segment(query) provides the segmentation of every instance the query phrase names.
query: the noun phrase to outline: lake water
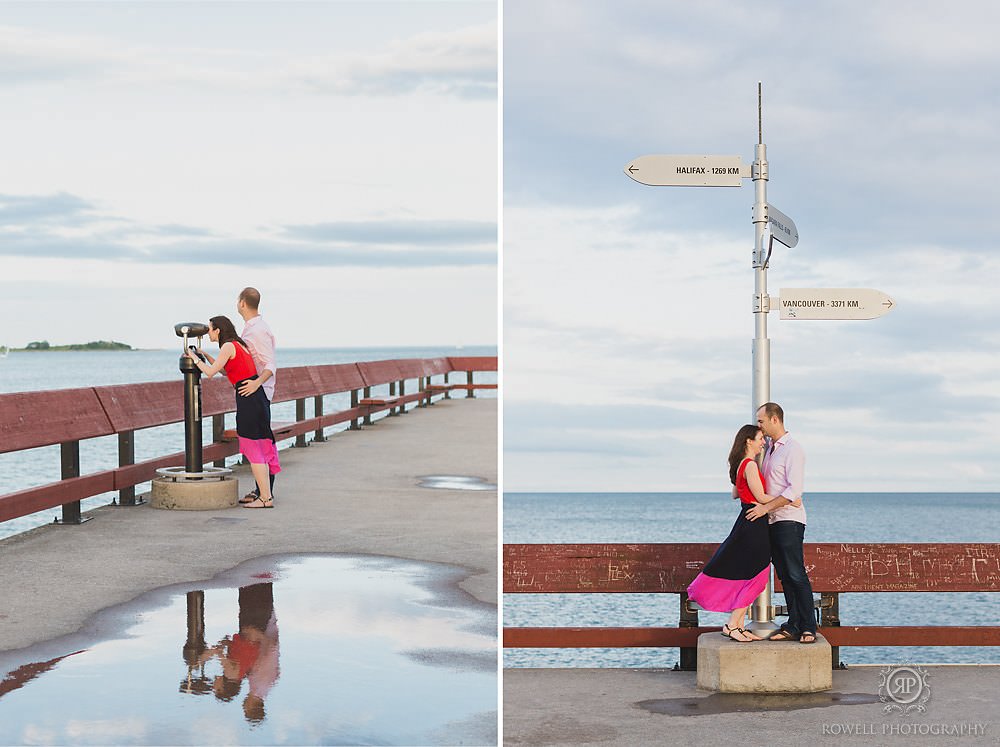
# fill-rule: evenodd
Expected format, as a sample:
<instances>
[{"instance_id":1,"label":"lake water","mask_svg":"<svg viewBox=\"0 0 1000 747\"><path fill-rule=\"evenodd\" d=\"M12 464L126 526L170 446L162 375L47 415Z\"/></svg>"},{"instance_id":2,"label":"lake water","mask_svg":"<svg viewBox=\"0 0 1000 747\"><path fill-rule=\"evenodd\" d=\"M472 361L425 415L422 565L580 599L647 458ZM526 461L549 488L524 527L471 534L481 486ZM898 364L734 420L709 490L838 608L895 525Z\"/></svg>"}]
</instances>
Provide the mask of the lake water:
<instances>
[{"instance_id":1,"label":"lake water","mask_svg":"<svg viewBox=\"0 0 1000 747\"><path fill-rule=\"evenodd\" d=\"M508 543L633 543L720 542L727 536L736 514L729 494L695 493L506 493L503 499L503 542ZM1000 531L1000 493L927 494L915 493L807 493L808 521L806 542L912 543L923 542L997 542ZM679 594L504 594L503 601L504 627L575 626L672 626L678 623ZM1000 596L996 593L858 593L840 595L840 616L843 625L1000 625ZM678 649L505 649L503 659L507 667L569 666L590 667L669 667L678 661ZM993 647L842 647L841 658L845 663L1000 663L1000 650ZM721 626L728 618L727 614L700 612L700 624ZM782 594L774 594L774 603L783 603Z\"/></svg>"},{"instance_id":2,"label":"lake water","mask_svg":"<svg viewBox=\"0 0 1000 747\"><path fill-rule=\"evenodd\" d=\"M0 393L163 381L182 378L179 368L180 343L175 349L143 351L14 352L0 359ZM279 349L278 366L289 367L401 358L496 355L496 346L434 347L295 349ZM58 481L60 477L60 447L56 445L11 453L0 453L0 496L19 490ZM136 462L184 450L183 422L144 430L135 433ZM117 436L84 440L80 445L81 475L118 466ZM52 522L62 512L58 508L0 523L0 538ZM329 413L350 408L350 393L324 396L324 412ZM275 421L295 420L295 405L293 401L273 405L272 416ZM117 494L107 493L81 501L83 510L110 503ZM497 372L476 372L475 382L497 383ZM203 444L211 443L211 418L203 420ZM326 428L327 434L347 429L348 423ZM475 396L496 397L496 390L480 390ZM464 373L451 375L452 383L465 383ZM226 428L235 427L235 416L231 413L226 416ZM137 494L149 490L149 482L136 486ZM372 388L375 395L389 391L387 386ZM278 448L289 448L294 441L286 440ZM239 457L230 457L226 464L234 464ZM311 403L307 407L307 417L313 412Z\"/></svg>"}]
</instances>

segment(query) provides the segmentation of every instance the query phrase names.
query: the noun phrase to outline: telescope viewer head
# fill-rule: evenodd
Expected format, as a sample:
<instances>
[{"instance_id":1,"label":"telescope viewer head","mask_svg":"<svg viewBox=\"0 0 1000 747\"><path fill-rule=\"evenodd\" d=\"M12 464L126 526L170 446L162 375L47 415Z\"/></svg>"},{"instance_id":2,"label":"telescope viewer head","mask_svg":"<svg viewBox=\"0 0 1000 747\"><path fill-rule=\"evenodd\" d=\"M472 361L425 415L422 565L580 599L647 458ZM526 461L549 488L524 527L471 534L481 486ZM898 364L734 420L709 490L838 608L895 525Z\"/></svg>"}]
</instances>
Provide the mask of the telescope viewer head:
<instances>
[{"instance_id":1,"label":"telescope viewer head","mask_svg":"<svg viewBox=\"0 0 1000 747\"><path fill-rule=\"evenodd\" d=\"M175 334L179 337L201 337L208 334L209 328L207 324L199 322L183 322L175 325Z\"/></svg>"}]
</instances>

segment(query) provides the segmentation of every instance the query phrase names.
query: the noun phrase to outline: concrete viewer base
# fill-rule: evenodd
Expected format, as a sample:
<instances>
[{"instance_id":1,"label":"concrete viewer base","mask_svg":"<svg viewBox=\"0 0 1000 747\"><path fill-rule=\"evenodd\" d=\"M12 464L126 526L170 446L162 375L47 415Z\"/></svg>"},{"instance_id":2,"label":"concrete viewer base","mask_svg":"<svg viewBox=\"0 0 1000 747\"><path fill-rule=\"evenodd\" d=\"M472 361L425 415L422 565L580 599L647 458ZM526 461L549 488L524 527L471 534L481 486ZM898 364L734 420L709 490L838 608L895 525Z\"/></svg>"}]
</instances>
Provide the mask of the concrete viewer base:
<instances>
[{"instance_id":1,"label":"concrete viewer base","mask_svg":"<svg viewBox=\"0 0 1000 747\"><path fill-rule=\"evenodd\" d=\"M185 480L174 481L173 479L160 477L152 480L150 503L151 507L155 508L181 510L212 510L237 506L238 497L238 480L234 477L227 477L223 479Z\"/></svg>"},{"instance_id":2,"label":"concrete viewer base","mask_svg":"<svg viewBox=\"0 0 1000 747\"><path fill-rule=\"evenodd\" d=\"M717 632L699 635L697 649L697 688L726 693L809 693L832 689L832 657L830 644L819 635L815 644L806 645L795 642L757 642L741 643L727 639Z\"/></svg>"}]
</instances>

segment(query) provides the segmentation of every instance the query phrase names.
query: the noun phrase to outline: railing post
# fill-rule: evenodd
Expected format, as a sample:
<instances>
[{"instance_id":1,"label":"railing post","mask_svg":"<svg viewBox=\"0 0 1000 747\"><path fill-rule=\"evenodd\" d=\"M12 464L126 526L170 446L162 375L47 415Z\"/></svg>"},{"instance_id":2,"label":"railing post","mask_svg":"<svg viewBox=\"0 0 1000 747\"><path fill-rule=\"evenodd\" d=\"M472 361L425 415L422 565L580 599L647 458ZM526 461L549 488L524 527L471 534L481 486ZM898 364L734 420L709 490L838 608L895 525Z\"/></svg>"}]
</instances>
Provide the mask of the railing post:
<instances>
[{"instance_id":1,"label":"railing post","mask_svg":"<svg viewBox=\"0 0 1000 747\"><path fill-rule=\"evenodd\" d=\"M296 399L296 421L300 422L306 419L305 412L305 398ZM306 435L303 433L296 436L295 447L303 447L307 446Z\"/></svg>"},{"instance_id":2,"label":"railing post","mask_svg":"<svg viewBox=\"0 0 1000 747\"><path fill-rule=\"evenodd\" d=\"M223 441L225 430L224 414L212 415L212 438L214 444ZM213 466L218 467L225 467L225 456L221 459L213 462Z\"/></svg>"},{"instance_id":3,"label":"railing post","mask_svg":"<svg viewBox=\"0 0 1000 747\"><path fill-rule=\"evenodd\" d=\"M75 440L61 443L61 479L64 480L79 477L80 473L79 441ZM79 500L62 505L62 524L82 524L81 513L81 504Z\"/></svg>"},{"instance_id":4,"label":"railing post","mask_svg":"<svg viewBox=\"0 0 1000 747\"><path fill-rule=\"evenodd\" d=\"M466 398L475 398L473 387L472 389L473 379L473 373L471 370L466 372L467 376L467 385L468 385Z\"/></svg>"},{"instance_id":5,"label":"railing post","mask_svg":"<svg viewBox=\"0 0 1000 747\"><path fill-rule=\"evenodd\" d=\"M450 372L446 372L444 375L444 381L445 385L449 385ZM445 399L451 399L450 394L450 390L445 390Z\"/></svg>"},{"instance_id":6,"label":"railing post","mask_svg":"<svg viewBox=\"0 0 1000 747\"><path fill-rule=\"evenodd\" d=\"M679 628L697 628L699 624L697 610L690 607L688 603L688 596L686 592L680 593L680 601ZM683 671L695 671L697 668L697 647L680 647L680 659L678 665L674 668Z\"/></svg>"},{"instance_id":7,"label":"railing post","mask_svg":"<svg viewBox=\"0 0 1000 747\"><path fill-rule=\"evenodd\" d=\"M350 404L352 409L356 409L359 405L359 390L352 388L350 396ZM351 420L349 428L351 430L361 430L360 419L356 417Z\"/></svg>"},{"instance_id":8,"label":"railing post","mask_svg":"<svg viewBox=\"0 0 1000 747\"><path fill-rule=\"evenodd\" d=\"M364 416L363 421L364 425L371 425L371 410L372 409L368 408ZM371 386L365 386L363 394L363 398L366 399L370 398L371 394Z\"/></svg>"},{"instance_id":9,"label":"railing post","mask_svg":"<svg viewBox=\"0 0 1000 747\"><path fill-rule=\"evenodd\" d=\"M418 391L422 394L426 392L427 386L427 377L422 376L418 378ZM425 396L422 396L418 401L418 407L427 407L429 403L429 398Z\"/></svg>"},{"instance_id":10,"label":"railing post","mask_svg":"<svg viewBox=\"0 0 1000 747\"><path fill-rule=\"evenodd\" d=\"M399 380L399 393L400 397L405 396L405 379ZM398 410L398 414L403 414L407 411L405 410L405 402L399 405Z\"/></svg>"},{"instance_id":11,"label":"railing post","mask_svg":"<svg viewBox=\"0 0 1000 747\"><path fill-rule=\"evenodd\" d=\"M840 627L839 606L839 594L835 592L825 592L821 594L821 627ZM831 646L832 658L832 665L833 669L841 669L846 668L839 659L839 646Z\"/></svg>"},{"instance_id":12,"label":"railing post","mask_svg":"<svg viewBox=\"0 0 1000 747\"><path fill-rule=\"evenodd\" d=\"M388 383L389 393L389 397L393 397L397 396L396 392L397 392L396 382L394 381ZM397 414L397 407L390 407L388 410L388 415L392 416Z\"/></svg>"},{"instance_id":13,"label":"railing post","mask_svg":"<svg viewBox=\"0 0 1000 747\"><path fill-rule=\"evenodd\" d=\"M134 431L129 430L118 433L118 458L119 467L135 464L134 436ZM135 493L135 485L126 487L120 488L119 491L118 502L120 506L136 506Z\"/></svg>"},{"instance_id":14,"label":"railing post","mask_svg":"<svg viewBox=\"0 0 1000 747\"><path fill-rule=\"evenodd\" d=\"M317 418L321 418L324 413L323 395L314 397L314 416ZM316 442L322 442L326 441L322 424L320 424L316 431L315 430L313 441Z\"/></svg>"}]
</instances>

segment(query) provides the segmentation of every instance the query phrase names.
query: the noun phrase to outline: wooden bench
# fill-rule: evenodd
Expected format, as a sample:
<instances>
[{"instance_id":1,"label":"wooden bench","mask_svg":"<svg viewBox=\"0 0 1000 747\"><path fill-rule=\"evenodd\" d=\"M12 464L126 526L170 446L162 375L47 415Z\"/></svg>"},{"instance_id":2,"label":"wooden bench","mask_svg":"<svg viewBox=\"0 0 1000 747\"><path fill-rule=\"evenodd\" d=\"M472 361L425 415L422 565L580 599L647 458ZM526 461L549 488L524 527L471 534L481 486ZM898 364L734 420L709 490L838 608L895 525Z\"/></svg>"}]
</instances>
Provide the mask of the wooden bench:
<instances>
[{"instance_id":1,"label":"wooden bench","mask_svg":"<svg viewBox=\"0 0 1000 747\"><path fill-rule=\"evenodd\" d=\"M1000 592L1000 543L919 543L907 544L869 543L807 543L804 547L804 559L814 593L820 594L820 629L833 648L833 666L840 667L839 648L843 646L1000 646L1000 626L905 625L893 626L843 626L840 619L839 595L843 593L901 592ZM776 592L781 590L780 580L775 581Z\"/></svg>"},{"instance_id":2,"label":"wooden bench","mask_svg":"<svg viewBox=\"0 0 1000 747\"><path fill-rule=\"evenodd\" d=\"M466 371L466 384L452 384L453 389L465 389L467 393L467 398L473 398L475 389L498 389L498 384L482 383L473 383L473 372L498 371L498 356L466 356L464 357L448 357L452 371Z\"/></svg>"},{"instance_id":3,"label":"wooden bench","mask_svg":"<svg viewBox=\"0 0 1000 747\"><path fill-rule=\"evenodd\" d=\"M678 544L508 544L503 547L503 592L513 593L673 593L681 595L678 627L603 628L593 627L503 628L503 647L680 647L680 669L693 669L696 665L697 637L720 627L698 627L698 611L688 602L685 590L714 552L717 543ZM839 594L850 592L929 592L1000 591L1000 544L967 543L921 544L807 543L804 547L806 566L814 591L819 593L820 631L834 648L832 665L839 668L839 646L1000 646L1000 626L843 626L839 617Z\"/></svg>"},{"instance_id":4,"label":"wooden bench","mask_svg":"<svg viewBox=\"0 0 1000 747\"><path fill-rule=\"evenodd\" d=\"M295 422L271 422L271 429L277 442L295 436ZM236 428L223 430L223 440L228 441L238 441L238 434Z\"/></svg>"},{"instance_id":5,"label":"wooden bench","mask_svg":"<svg viewBox=\"0 0 1000 747\"><path fill-rule=\"evenodd\" d=\"M81 523L80 500L116 490L120 506L136 505L135 486L155 478L157 469L185 462L183 450L135 463L135 435L138 430L183 422L183 382L179 377L168 381L84 388L0 394L0 454L60 444L61 480L0 495L0 522L62 505L62 524ZM296 437L296 445L305 445L308 431L315 431L314 440L323 440L323 428L348 421L351 429L361 428L361 418L370 418L372 412L391 406L403 411L408 402L426 403L432 395L421 386L411 394L406 393L407 378L425 382L429 367L421 358L386 362L334 364L280 369L273 402L295 401L296 419L294 423L275 423L276 437ZM224 377L202 380L202 418L212 418L213 443L203 446L203 462L222 466L226 458L238 453L238 445L227 438L224 416L235 409L234 389ZM79 441L117 435L119 467L81 475ZM323 395L349 392L351 407L331 413L323 413ZM391 396L380 401L371 395L371 387L388 382ZM314 417L306 419L306 399L314 398ZM361 404L363 390L370 400L366 406Z\"/></svg>"},{"instance_id":6,"label":"wooden bench","mask_svg":"<svg viewBox=\"0 0 1000 747\"><path fill-rule=\"evenodd\" d=\"M721 629L717 627L698 627L698 614L687 607L686 589L716 549L717 544L693 543L689 544L504 544L503 549L503 593L672 593L680 595L678 627L641 627L629 628L579 627L503 628L503 644L505 648L570 648L679 647L681 651L680 669L695 669L697 639L700 634Z\"/></svg>"},{"instance_id":7,"label":"wooden bench","mask_svg":"<svg viewBox=\"0 0 1000 747\"><path fill-rule=\"evenodd\" d=\"M405 395L406 374L401 369L398 360L383 360L379 361L359 362L357 365L365 385L363 397L358 404L365 409L364 425L372 425L371 414L388 409L390 415L402 414L405 410L405 404L412 399ZM388 394L383 396L372 396L372 388L383 385L388 385Z\"/></svg>"},{"instance_id":8,"label":"wooden bench","mask_svg":"<svg viewBox=\"0 0 1000 747\"><path fill-rule=\"evenodd\" d=\"M427 394L427 405L433 404L433 396L442 395L444 399L450 399L450 392L457 387L448 381L453 369L448 358L423 359L423 389ZM434 383L432 378L439 375L443 377L443 381L439 383Z\"/></svg>"}]
</instances>

